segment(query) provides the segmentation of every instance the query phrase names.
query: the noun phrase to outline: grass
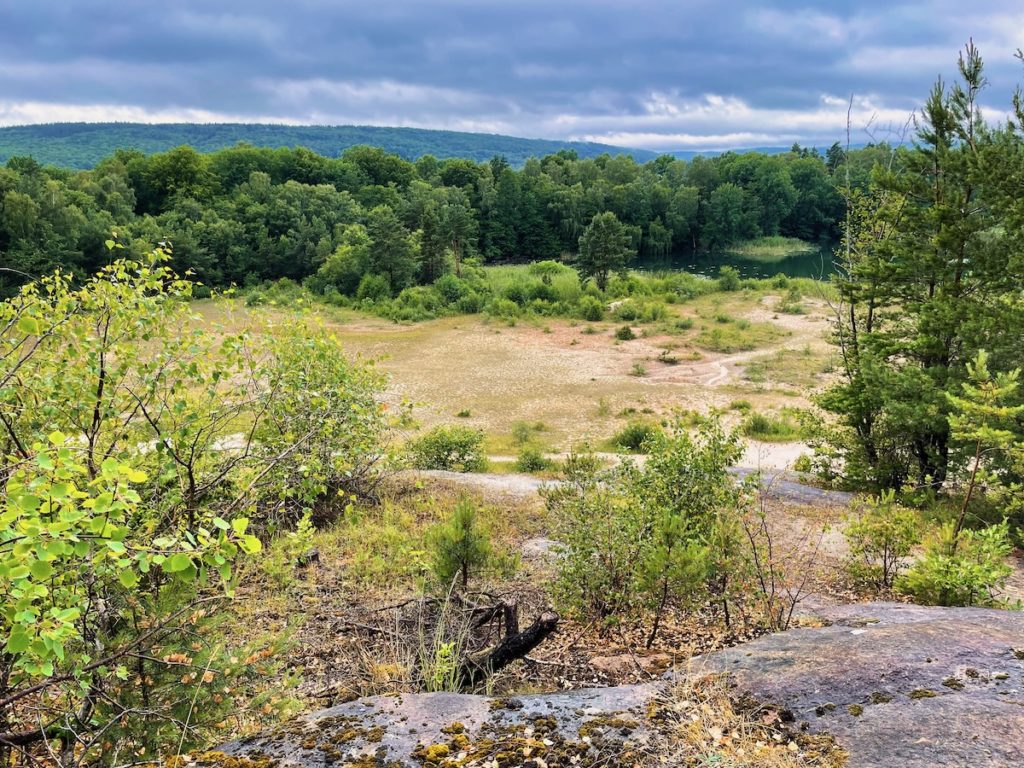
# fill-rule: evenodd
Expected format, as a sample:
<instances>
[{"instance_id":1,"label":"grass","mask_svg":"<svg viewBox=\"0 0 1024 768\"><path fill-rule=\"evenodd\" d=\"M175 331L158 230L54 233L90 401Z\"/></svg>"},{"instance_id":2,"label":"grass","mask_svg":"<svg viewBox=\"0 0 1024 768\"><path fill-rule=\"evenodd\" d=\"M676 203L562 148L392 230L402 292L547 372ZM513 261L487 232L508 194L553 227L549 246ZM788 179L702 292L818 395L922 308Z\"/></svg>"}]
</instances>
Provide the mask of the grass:
<instances>
[{"instance_id":1,"label":"grass","mask_svg":"<svg viewBox=\"0 0 1024 768\"><path fill-rule=\"evenodd\" d=\"M774 262L783 260L791 256L811 253L819 250L817 245L795 238L776 236L767 236L741 242L728 248L726 253L764 262Z\"/></svg>"},{"instance_id":2,"label":"grass","mask_svg":"<svg viewBox=\"0 0 1024 768\"><path fill-rule=\"evenodd\" d=\"M703 675L691 670L679 670L673 675L676 681L656 710L656 719L664 725L663 739L657 740L657 759L641 765L673 765L718 766L733 768L794 768L813 765L822 768L837 768L846 764L847 755L831 737L792 732L785 728L779 714L770 708L752 708L737 704L726 676Z\"/></svg>"},{"instance_id":3,"label":"grass","mask_svg":"<svg viewBox=\"0 0 1024 768\"><path fill-rule=\"evenodd\" d=\"M629 423L611 438L608 445L613 449L618 449L636 452L643 452L647 441L661 433L661 429L658 425L648 421L638 420Z\"/></svg>"},{"instance_id":4,"label":"grass","mask_svg":"<svg viewBox=\"0 0 1024 768\"><path fill-rule=\"evenodd\" d=\"M726 314L715 315L713 326L703 326L694 342L700 347L711 352L730 353L755 350L787 336L791 333L769 323L751 322L744 320L735 321Z\"/></svg>"},{"instance_id":5,"label":"grass","mask_svg":"<svg viewBox=\"0 0 1024 768\"><path fill-rule=\"evenodd\" d=\"M318 550L322 559L343 565L346 579L355 587L421 588L428 577L429 559L427 532L434 524L448 519L464 492L442 483L435 482L410 486L397 484L387 487L380 504L355 506L337 523L314 534L310 546ZM498 501L487 502L475 497L481 526L488 531L499 562L515 549L518 541L536 534L548 524L543 513L529 505Z\"/></svg>"},{"instance_id":6,"label":"grass","mask_svg":"<svg viewBox=\"0 0 1024 768\"><path fill-rule=\"evenodd\" d=\"M740 429L742 434L747 437L765 442L791 442L799 440L803 435L803 430L797 418L798 414L792 409L783 409L775 414L766 414L759 412L751 412L742 420Z\"/></svg>"},{"instance_id":7,"label":"grass","mask_svg":"<svg viewBox=\"0 0 1024 768\"><path fill-rule=\"evenodd\" d=\"M818 387L821 383L821 375L825 365L821 354L808 347L798 349L784 349L751 359L745 364L743 376L745 380L755 384L763 384L768 383L790 387L806 391Z\"/></svg>"},{"instance_id":8,"label":"grass","mask_svg":"<svg viewBox=\"0 0 1024 768\"><path fill-rule=\"evenodd\" d=\"M530 265L513 265L491 266L485 267L484 272L487 283L495 295L504 295L514 286L521 284L529 284L540 283L541 279L530 271ZM568 268L563 272L551 277L550 288L557 300L573 303L578 302L583 293L576 271Z\"/></svg>"}]
</instances>

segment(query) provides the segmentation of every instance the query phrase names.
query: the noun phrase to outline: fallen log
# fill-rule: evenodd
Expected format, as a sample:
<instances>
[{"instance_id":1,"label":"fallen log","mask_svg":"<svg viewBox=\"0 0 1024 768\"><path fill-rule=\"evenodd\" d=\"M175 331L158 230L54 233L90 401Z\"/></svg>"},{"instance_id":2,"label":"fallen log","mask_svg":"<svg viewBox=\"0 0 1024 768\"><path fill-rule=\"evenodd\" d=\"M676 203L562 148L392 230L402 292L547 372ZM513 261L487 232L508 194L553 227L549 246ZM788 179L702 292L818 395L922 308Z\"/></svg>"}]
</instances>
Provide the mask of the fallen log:
<instances>
[{"instance_id":1,"label":"fallen log","mask_svg":"<svg viewBox=\"0 0 1024 768\"><path fill-rule=\"evenodd\" d=\"M498 671L530 653L556 630L559 619L558 614L548 611L541 614L531 625L521 632L508 635L492 648L464 660L460 666L458 679L463 688L473 688Z\"/></svg>"}]
</instances>

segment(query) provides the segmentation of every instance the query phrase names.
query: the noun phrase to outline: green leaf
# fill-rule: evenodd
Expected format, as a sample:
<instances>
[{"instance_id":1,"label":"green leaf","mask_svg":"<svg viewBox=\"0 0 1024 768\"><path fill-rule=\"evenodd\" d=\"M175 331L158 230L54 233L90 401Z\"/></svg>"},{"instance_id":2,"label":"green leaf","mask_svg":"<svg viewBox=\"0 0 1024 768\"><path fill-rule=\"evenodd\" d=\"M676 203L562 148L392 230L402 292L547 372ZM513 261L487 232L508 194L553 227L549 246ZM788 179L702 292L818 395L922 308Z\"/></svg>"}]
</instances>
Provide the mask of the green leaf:
<instances>
[{"instance_id":1,"label":"green leaf","mask_svg":"<svg viewBox=\"0 0 1024 768\"><path fill-rule=\"evenodd\" d=\"M190 556L184 553L177 553L168 558L163 566L163 570L168 573L174 573L186 570L193 565Z\"/></svg>"},{"instance_id":2,"label":"green leaf","mask_svg":"<svg viewBox=\"0 0 1024 768\"><path fill-rule=\"evenodd\" d=\"M8 653L14 654L18 654L22 653L28 649L30 645L30 638L21 627L13 627L6 644L6 649Z\"/></svg>"},{"instance_id":3,"label":"green leaf","mask_svg":"<svg viewBox=\"0 0 1024 768\"><path fill-rule=\"evenodd\" d=\"M17 326L18 332L27 335L39 335L41 328L37 319L27 316L23 316L18 321Z\"/></svg>"},{"instance_id":4,"label":"green leaf","mask_svg":"<svg viewBox=\"0 0 1024 768\"><path fill-rule=\"evenodd\" d=\"M45 580L51 578L54 569L50 563L40 560L35 560L30 567L30 571L33 577L38 580Z\"/></svg>"},{"instance_id":5,"label":"green leaf","mask_svg":"<svg viewBox=\"0 0 1024 768\"><path fill-rule=\"evenodd\" d=\"M133 570L122 570L118 576L119 581L126 589L131 589L137 586L139 579L138 575Z\"/></svg>"}]
</instances>

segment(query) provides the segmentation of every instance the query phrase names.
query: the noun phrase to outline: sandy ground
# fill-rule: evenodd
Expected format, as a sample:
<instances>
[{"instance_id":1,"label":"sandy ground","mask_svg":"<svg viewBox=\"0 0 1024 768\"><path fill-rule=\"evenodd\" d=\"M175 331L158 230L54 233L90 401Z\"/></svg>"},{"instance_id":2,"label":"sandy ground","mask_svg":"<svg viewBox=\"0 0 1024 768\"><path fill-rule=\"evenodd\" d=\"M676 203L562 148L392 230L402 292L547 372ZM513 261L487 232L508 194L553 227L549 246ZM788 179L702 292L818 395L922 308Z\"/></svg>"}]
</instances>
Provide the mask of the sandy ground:
<instances>
[{"instance_id":1,"label":"sandy ground","mask_svg":"<svg viewBox=\"0 0 1024 768\"><path fill-rule=\"evenodd\" d=\"M447 318L406 327L367 317L331 324L345 346L355 354L379 359L381 368L391 377L391 396L414 403L414 417L425 426L454 422L457 413L468 411L470 416L458 421L493 434L507 434L516 422L542 423L546 430L545 441L550 450L565 450L582 442L598 443L617 431L628 417L667 418L675 409L706 412L713 408L726 409L735 399L744 399L761 411L783 406L808 407L810 391L777 385L770 379L755 385L743 379L744 367L754 360L769 360L766 367L785 368L786 359L771 360L771 355L803 350L801 364L820 368L828 352L825 334L827 324L821 307L806 315L776 315L771 309L778 297L767 296L730 307L731 315L758 323L770 323L779 329L778 340L755 350L726 354L701 349L694 341L700 327L680 336L657 335L618 343L612 334L621 323L586 324L554 319L536 324L521 322L513 327L476 317ZM749 466L789 467L803 449L794 445L751 448ZM676 360L674 365L658 360L667 349ZM645 369L644 375L635 375L638 364ZM727 417L737 422L738 413ZM781 378L792 372L780 370Z\"/></svg>"}]
</instances>

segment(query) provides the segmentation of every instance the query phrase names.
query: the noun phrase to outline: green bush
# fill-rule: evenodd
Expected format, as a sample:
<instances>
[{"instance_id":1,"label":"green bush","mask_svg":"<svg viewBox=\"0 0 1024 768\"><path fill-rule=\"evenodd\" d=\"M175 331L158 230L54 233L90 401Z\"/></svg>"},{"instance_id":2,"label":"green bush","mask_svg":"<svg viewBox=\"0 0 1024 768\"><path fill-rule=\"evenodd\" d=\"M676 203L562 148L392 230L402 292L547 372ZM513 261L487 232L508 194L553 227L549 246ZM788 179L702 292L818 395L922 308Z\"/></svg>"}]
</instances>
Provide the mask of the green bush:
<instances>
[{"instance_id":1,"label":"green bush","mask_svg":"<svg viewBox=\"0 0 1024 768\"><path fill-rule=\"evenodd\" d=\"M448 520L438 524L429 530L426 537L432 572L442 585L450 585L458 576L464 590L467 586L471 572L484 567L493 556L488 532L481 527L476 507L470 500L463 498L458 503Z\"/></svg>"},{"instance_id":2,"label":"green bush","mask_svg":"<svg viewBox=\"0 0 1024 768\"><path fill-rule=\"evenodd\" d=\"M519 453L515 465L516 471L526 473L538 472L550 470L554 467L554 463L549 459L548 460L539 449L533 446L524 446Z\"/></svg>"},{"instance_id":3,"label":"green bush","mask_svg":"<svg viewBox=\"0 0 1024 768\"><path fill-rule=\"evenodd\" d=\"M391 298L391 285L386 275L368 274L364 275L360 281L357 289L356 296L360 301L366 300L377 302Z\"/></svg>"},{"instance_id":4,"label":"green bush","mask_svg":"<svg viewBox=\"0 0 1024 768\"><path fill-rule=\"evenodd\" d=\"M926 543L924 556L896 581L896 589L925 604L947 606L993 605L999 604L998 593L1004 586L1013 569L1005 561L1012 551L1008 522L1004 522L978 530L963 530L957 537L954 522L950 521L942 526Z\"/></svg>"},{"instance_id":5,"label":"green bush","mask_svg":"<svg viewBox=\"0 0 1024 768\"><path fill-rule=\"evenodd\" d=\"M613 311L613 315L617 320L629 322L635 321L639 319L641 315L641 310L639 305L631 300L627 300L618 305Z\"/></svg>"},{"instance_id":6,"label":"green bush","mask_svg":"<svg viewBox=\"0 0 1024 768\"><path fill-rule=\"evenodd\" d=\"M458 299L456 303L456 308L460 313L469 314L475 314L482 311L484 304L484 299L478 292L471 292Z\"/></svg>"},{"instance_id":7,"label":"green bush","mask_svg":"<svg viewBox=\"0 0 1024 768\"><path fill-rule=\"evenodd\" d=\"M581 298L578 303L578 309L579 315L582 319L593 322L602 320L604 315L604 305L602 301L592 296L586 295Z\"/></svg>"},{"instance_id":8,"label":"green bush","mask_svg":"<svg viewBox=\"0 0 1024 768\"><path fill-rule=\"evenodd\" d=\"M638 585L641 563L635 544L643 537L646 519L639 505L632 503L620 487L613 472L601 472L596 458L589 454L572 454L566 461L564 483L543 491L548 509L555 521L558 540L562 543L558 576L552 588L557 605L585 620L598 619L605 628L635 614L644 602Z\"/></svg>"},{"instance_id":9,"label":"green bush","mask_svg":"<svg viewBox=\"0 0 1024 768\"><path fill-rule=\"evenodd\" d=\"M787 293L776 307L777 311L787 314L801 315L805 313L805 309L802 304L802 295L798 285L791 285L788 289Z\"/></svg>"},{"instance_id":10,"label":"green bush","mask_svg":"<svg viewBox=\"0 0 1024 768\"><path fill-rule=\"evenodd\" d=\"M533 429L530 424L524 421L516 421L512 427L512 437L514 442L518 445L523 445L529 442L532 438Z\"/></svg>"},{"instance_id":11,"label":"green bush","mask_svg":"<svg viewBox=\"0 0 1024 768\"><path fill-rule=\"evenodd\" d=\"M655 424L645 421L632 421L612 438L613 445L623 449L638 452L646 452L649 441L662 434L661 428Z\"/></svg>"},{"instance_id":12,"label":"green bush","mask_svg":"<svg viewBox=\"0 0 1024 768\"><path fill-rule=\"evenodd\" d=\"M848 525L845 534L850 550L849 570L856 580L869 582L880 588L891 588L905 559L910 553L917 540L917 520L913 511L896 503L894 491L885 491L881 496L869 499L855 506L853 516Z\"/></svg>"},{"instance_id":13,"label":"green bush","mask_svg":"<svg viewBox=\"0 0 1024 768\"><path fill-rule=\"evenodd\" d=\"M741 287L741 283L739 273L737 269L727 265L720 268L717 283L719 290L726 292L738 291Z\"/></svg>"},{"instance_id":14,"label":"green bush","mask_svg":"<svg viewBox=\"0 0 1024 768\"><path fill-rule=\"evenodd\" d=\"M410 444L408 450L414 466L419 469L467 472L481 471L486 468L486 459L482 449L484 436L482 431L462 426L453 425L436 427Z\"/></svg>"},{"instance_id":15,"label":"green bush","mask_svg":"<svg viewBox=\"0 0 1024 768\"><path fill-rule=\"evenodd\" d=\"M520 306L524 306L531 298L531 289L529 284L524 280L520 280L512 283L505 287L502 293L502 297Z\"/></svg>"},{"instance_id":16,"label":"green bush","mask_svg":"<svg viewBox=\"0 0 1024 768\"><path fill-rule=\"evenodd\" d=\"M521 311L519 305L507 298L494 298L487 307L487 313L492 316L508 320L513 320L520 316Z\"/></svg>"},{"instance_id":17,"label":"green bush","mask_svg":"<svg viewBox=\"0 0 1024 768\"><path fill-rule=\"evenodd\" d=\"M712 593L716 602L730 599L728 578L742 568L739 556L739 516L746 502L746 491L727 471L742 451L741 442L712 419L704 424L698 437L692 438L682 423L676 421L669 432L649 442L650 456L642 468L628 461L613 470L599 472L593 457L571 456L566 463L566 482L543 492L556 523L558 538L564 543L554 590L557 601L576 615L611 626L647 611L653 620L647 639L650 648L666 611L684 609Z\"/></svg>"},{"instance_id":18,"label":"green bush","mask_svg":"<svg viewBox=\"0 0 1024 768\"><path fill-rule=\"evenodd\" d=\"M471 289L467 282L452 274L448 273L437 279L433 285L433 289L439 294L446 304L455 304L469 294Z\"/></svg>"},{"instance_id":19,"label":"green bush","mask_svg":"<svg viewBox=\"0 0 1024 768\"><path fill-rule=\"evenodd\" d=\"M800 425L785 412L778 415L768 415L758 412L748 413L741 425L741 431L744 436L768 442L784 442L798 440L801 435Z\"/></svg>"},{"instance_id":20,"label":"green bush","mask_svg":"<svg viewBox=\"0 0 1024 768\"><path fill-rule=\"evenodd\" d=\"M614 333L616 340L625 341L634 340L636 336L631 327L627 325L619 327Z\"/></svg>"}]
</instances>

